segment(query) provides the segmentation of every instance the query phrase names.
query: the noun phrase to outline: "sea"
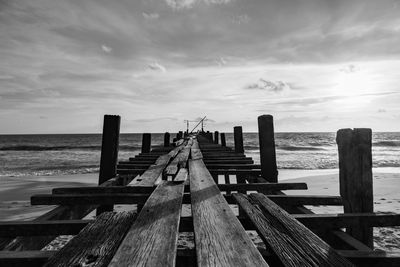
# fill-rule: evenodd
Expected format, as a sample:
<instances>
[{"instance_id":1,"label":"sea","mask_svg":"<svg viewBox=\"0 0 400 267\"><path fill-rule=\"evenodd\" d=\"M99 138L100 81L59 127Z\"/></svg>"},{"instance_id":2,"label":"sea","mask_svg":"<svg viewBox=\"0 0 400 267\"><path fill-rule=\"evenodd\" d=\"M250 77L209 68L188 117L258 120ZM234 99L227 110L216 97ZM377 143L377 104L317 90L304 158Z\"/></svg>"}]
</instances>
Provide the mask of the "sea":
<instances>
[{"instance_id":1,"label":"sea","mask_svg":"<svg viewBox=\"0 0 400 267\"><path fill-rule=\"evenodd\" d=\"M35 176L91 173L98 172L99 168L101 144L101 134L50 134L48 135L0 135L0 176ZM326 133L311 132L303 133L298 132L294 133L276 133L275 138L278 169L298 169L309 170L338 168L338 160L337 147L335 139L336 133ZM375 132L373 136L373 167L385 168L390 167L400 168L400 132ZM130 157L140 153L142 134L120 134L119 160L126 160ZM258 133L243 133L245 153L254 159L255 163L259 163ZM164 133L152 134L152 145L162 145ZM233 133L226 133L227 146L234 147Z\"/></svg>"}]
</instances>

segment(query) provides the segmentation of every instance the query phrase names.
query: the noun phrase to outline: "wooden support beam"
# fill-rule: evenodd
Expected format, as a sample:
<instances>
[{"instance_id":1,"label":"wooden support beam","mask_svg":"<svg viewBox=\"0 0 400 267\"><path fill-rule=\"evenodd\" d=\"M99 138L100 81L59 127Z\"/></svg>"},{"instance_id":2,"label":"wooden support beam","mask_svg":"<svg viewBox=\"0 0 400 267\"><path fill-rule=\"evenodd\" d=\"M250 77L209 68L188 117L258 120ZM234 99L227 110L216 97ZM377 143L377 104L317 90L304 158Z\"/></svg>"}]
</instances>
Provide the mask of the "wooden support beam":
<instances>
[{"instance_id":1,"label":"wooden support beam","mask_svg":"<svg viewBox=\"0 0 400 267\"><path fill-rule=\"evenodd\" d=\"M0 222L0 237L28 236L69 235L75 235L92 220L55 220L53 221L14 221Z\"/></svg>"},{"instance_id":2,"label":"wooden support beam","mask_svg":"<svg viewBox=\"0 0 400 267\"><path fill-rule=\"evenodd\" d=\"M44 266L86 266L90 264L90 266L108 266L108 265L119 246L129 228L136 218L136 213L132 212L121 212L115 213L107 212L97 217L95 221L89 224L76 236L63 247L53 255L52 255Z\"/></svg>"},{"instance_id":3,"label":"wooden support beam","mask_svg":"<svg viewBox=\"0 0 400 267\"><path fill-rule=\"evenodd\" d=\"M251 240L240 223L236 218L229 206L222 196L202 160L189 160L192 209L195 240L197 260L197 266L268 266L260 254L256 249Z\"/></svg>"},{"instance_id":4,"label":"wooden support beam","mask_svg":"<svg viewBox=\"0 0 400 267\"><path fill-rule=\"evenodd\" d=\"M51 256L55 254L55 251L26 250L24 251L0 251L0 266L9 267L18 267L22 266L37 267L42 267Z\"/></svg>"},{"instance_id":5,"label":"wooden support beam","mask_svg":"<svg viewBox=\"0 0 400 267\"><path fill-rule=\"evenodd\" d=\"M31 196L31 205L101 205L124 204L144 204L150 194L68 194L60 195L42 194Z\"/></svg>"},{"instance_id":6,"label":"wooden support beam","mask_svg":"<svg viewBox=\"0 0 400 267\"><path fill-rule=\"evenodd\" d=\"M150 194L120 193L100 193L96 194L64 194L60 195L42 194L31 196L31 205L92 205L96 204L100 205L115 204L144 204ZM307 205L334 205L338 206L342 204L341 198L336 196L305 195L267 195L271 200L280 205L296 206ZM237 204L231 195L223 195L229 204ZM190 204L190 195L185 194L183 200L184 204ZM227 186L225 190L230 190Z\"/></svg>"},{"instance_id":7,"label":"wooden support beam","mask_svg":"<svg viewBox=\"0 0 400 267\"><path fill-rule=\"evenodd\" d=\"M109 266L175 266L179 224L184 184L180 184L164 181L156 189L143 207L137 219L129 230L127 234L113 258Z\"/></svg>"},{"instance_id":8,"label":"wooden support beam","mask_svg":"<svg viewBox=\"0 0 400 267\"><path fill-rule=\"evenodd\" d=\"M260 236L267 245L281 261L284 266L353 266L350 262L333 250L330 246L299 222L262 194L252 194L249 196L242 194L234 194L235 198L256 227Z\"/></svg>"},{"instance_id":9,"label":"wooden support beam","mask_svg":"<svg viewBox=\"0 0 400 267\"><path fill-rule=\"evenodd\" d=\"M274 138L274 134L273 117L270 115L263 115L258 117L258 129L259 137L260 155L261 169L262 177L266 179L269 182L278 182L278 173L276 161L275 142Z\"/></svg>"},{"instance_id":10,"label":"wooden support beam","mask_svg":"<svg viewBox=\"0 0 400 267\"><path fill-rule=\"evenodd\" d=\"M396 252L370 251L370 252L351 250L337 250L337 253L351 261L354 264L358 266L379 267L395 267L400 266L400 254ZM0 266L18 266L41 267L50 257L56 253L56 251L0 251ZM177 266L187 267L190 266L196 266L195 249L178 249L177 254ZM264 249L258 249L264 259L272 264L282 264L272 259L273 256Z\"/></svg>"},{"instance_id":11,"label":"wooden support beam","mask_svg":"<svg viewBox=\"0 0 400 267\"><path fill-rule=\"evenodd\" d=\"M53 194L115 194L121 193L140 194L149 194L153 192L155 188L154 186L114 186L112 187L76 187L58 188L54 188L52 191ZM251 191L268 190L272 191L281 190L303 190L307 189L307 183L257 183L259 184L251 183L249 184L245 183L243 184L219 184L218 187L221 191ZM182 171L181 176L187 176L187 168L181 168ZM185 186L185 191L189 192L189 186ZM180 172L179 171L177 176L174 180L177 178Z\"/></svg>"},{"instance_id":12,"label":"wooden support beam","mask_svg":"<svg viewBox=\"0 0 400 267\"><path fill-rule=\"evenodd\" d=\"M260 169L261 167L261 165L257 164L206 164L208 169Z\"/></svg>"},{"instance_id":13,"label":"wooden support beam","mask_svg":"<svg viewBox=\"0 0 400 267\"><path fill-rule=\"evenodd\" d=\"M343 200L345 213L352 213L373 212L372 157L372 133L371 129L342 129L337 132L336 142L337 140L339 155L339 165L340 193ZM347 229L348 233L373 249L373 229L364 225L362 223L356 227Z\"/></svg>"}]
</instances>

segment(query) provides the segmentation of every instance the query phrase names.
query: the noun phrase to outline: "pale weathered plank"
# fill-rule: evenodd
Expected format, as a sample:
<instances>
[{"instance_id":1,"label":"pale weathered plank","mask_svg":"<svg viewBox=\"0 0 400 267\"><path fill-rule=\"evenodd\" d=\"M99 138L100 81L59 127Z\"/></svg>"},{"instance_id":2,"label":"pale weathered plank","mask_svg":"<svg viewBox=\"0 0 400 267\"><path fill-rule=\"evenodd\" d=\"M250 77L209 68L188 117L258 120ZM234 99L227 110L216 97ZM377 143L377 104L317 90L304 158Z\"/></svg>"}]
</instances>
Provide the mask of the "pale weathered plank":
<instances>
[{"instance_id":1,"label":"pale weathered plank","mask_svg":"<svg viewBox=\"0 0 400 267\"><path fill-rule=\"evenodd\" d=\"M342 257L332 248L311 231L272 201L262 194L252 194L249 196L239 193L233 195L240 206L249 217L254 224L263 240L282 262L284 266L291 266L295 267L300 266L353 266L349 261Z\"/></svg>"},{"instance_id":2,"label":"pale weathered plank","mask_svg":"<svg viewBox=\"0 0 400 267\"><path fill-rule=\"evenodd\" d=\"M188 158L190 154L190 146L188 143L185 148L180 151L179 153L167 167L166 167L165 171L164 171L166 175L170 175L175 176L180 168L185 168L187 163Z\"/></svg>"},{"instance_id":3,"label":"pale weathered plank","mask_svg":"<svg viewBox=\"0 0 400 267\"><path fill-rule=\"evenodd\" d=\"M98 217L94 222L89 224L76 236L48 260L45 266L90 266L107 266L129 228L135 219L137 213L131 212L120 212L116 213L110 212L105 212Z\"/></svg>"},{"instance_id":4,"label":"pale weathered plank","mask_svg":"<svg viewBox=\"0 0 400 267\"><path fill-rule=\"evenodd\" d=\"M186 182L188 177L188 170L185 168L181 168L176 176L173 181L176 182Z\"/></svg>"},{"instance_id":5,"label":"pale weathered plank","mask_svg":"<svg viewBox=\"0 0 400 267\"><path fill-rule=\"evenodd\" d=\"M207 170L202 160L190 160L189 162L191 193L192 210L196 250L198 266L268 266L258 251L240 223L223 197L210 174Z\"/></svg>"},{"instance_id":6,"label":"pale weathered plank","mask_svg":"<svg viewBox=\"0 0 400 267\"><path fill-rule=\"evenodd\" d=\"M111 262L109 266L175 266L177 244L182 198L184 190L184 184L163 181L155 190L144 205L137 219L130 229Z\"/></svg>"}]
</instances>

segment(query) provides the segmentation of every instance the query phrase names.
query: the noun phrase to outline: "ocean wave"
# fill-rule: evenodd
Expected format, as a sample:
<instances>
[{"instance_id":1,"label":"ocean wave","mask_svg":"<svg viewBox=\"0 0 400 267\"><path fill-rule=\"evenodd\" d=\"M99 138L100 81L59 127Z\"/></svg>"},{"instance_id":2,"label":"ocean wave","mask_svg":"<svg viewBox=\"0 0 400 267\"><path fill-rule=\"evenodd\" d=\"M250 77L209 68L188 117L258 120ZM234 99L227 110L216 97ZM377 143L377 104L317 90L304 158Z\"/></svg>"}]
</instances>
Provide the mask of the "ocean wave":
<instances>
[{"instance_id":1,"label":"ocean wave","mask_svg":"<svg viewBox=\"0 0 400 267\"><path fill-rule=\"evenodd\" d=\"M381 141L373 142L373 146L384 147L400 147L400 140L384 140L386 141Z\"/></svg>"},{"instance_id":2,"label":"ocean wave","mask_svg":"<svg viewBox=\"0 0 400 267\"><path fill-rule=\"evenodd\" d=\"M294 151L323 151L327 149L325 149L320 147L312 146L278 146L277 148L281 150Z\"/></svg>"},{"instance_id":3,"label":"ocean wave","mask_svg":"<svg viewBox=\"0 0 400 267\"><path fill-rule=\"evenodd\" d=\"M72 146L68 145L64 146L47 146L25 145L14 145L12 146L8 146L0 147L0 151L51 151L72 150L85 150L100 151L102 146L98 145L80 145ZM121 150L137 150L141 148L137 146L125 145L120 145L119 148Z\"/></svg>"}]
</instances>

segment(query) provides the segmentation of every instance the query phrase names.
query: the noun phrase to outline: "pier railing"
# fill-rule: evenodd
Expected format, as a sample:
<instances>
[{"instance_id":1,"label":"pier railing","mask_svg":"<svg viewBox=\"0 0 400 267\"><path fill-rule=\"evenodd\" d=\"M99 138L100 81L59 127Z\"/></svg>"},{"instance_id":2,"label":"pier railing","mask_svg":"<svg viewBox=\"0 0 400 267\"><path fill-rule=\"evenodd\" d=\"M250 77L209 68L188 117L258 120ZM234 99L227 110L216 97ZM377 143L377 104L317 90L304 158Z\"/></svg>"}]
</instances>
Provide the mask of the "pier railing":
<instances>
[{"instance_id":1,"label":"pier railing","mask_svg":"<svg viewBox=\"0 0 400 267\"><path fill-rule=\"evenodd\" d=\"M339 151L340 185L340 196L302 195L288 195L283 192L294 190L307 190L307 183L279 183L278 178L272 115L265 115L258 117L261 165L254 164L253 160L244 154L242 127L234 127L234 148L227 147L225 133L202 132L195 135L179 132L170 144L170 133L165 133L163 145L151 146L151 134L143 134L142 152L126 161L118 161L118 146L120 117L105 115L104 122L99 181L99 186L91 187L54 188L50 194L32 196L31 205L57 205L54 209L32 221L0 222L0 266L269 266L400 266L400 254L373 251L372 228L400 225L400 214L373 214L371 142L371 131L367 129L346 129L338 131L337 140ZM74 235L72 239L58 251L46 251L40 250L59 235ZM344 214L315 214L305 206L344 206ZM194 248L178 248L177 243L180 233L194 233ZM256 248L246 231L256 230L266 247ZM112 212L114 204L135 204L137 208L126 212ZM183 205L190 204L191 216L185 216L181 213ZM82 219L96 208L97 216L94 220ZM239 210L235 213L232 205L237 206Z\"/></svg>"}]
</instances>

